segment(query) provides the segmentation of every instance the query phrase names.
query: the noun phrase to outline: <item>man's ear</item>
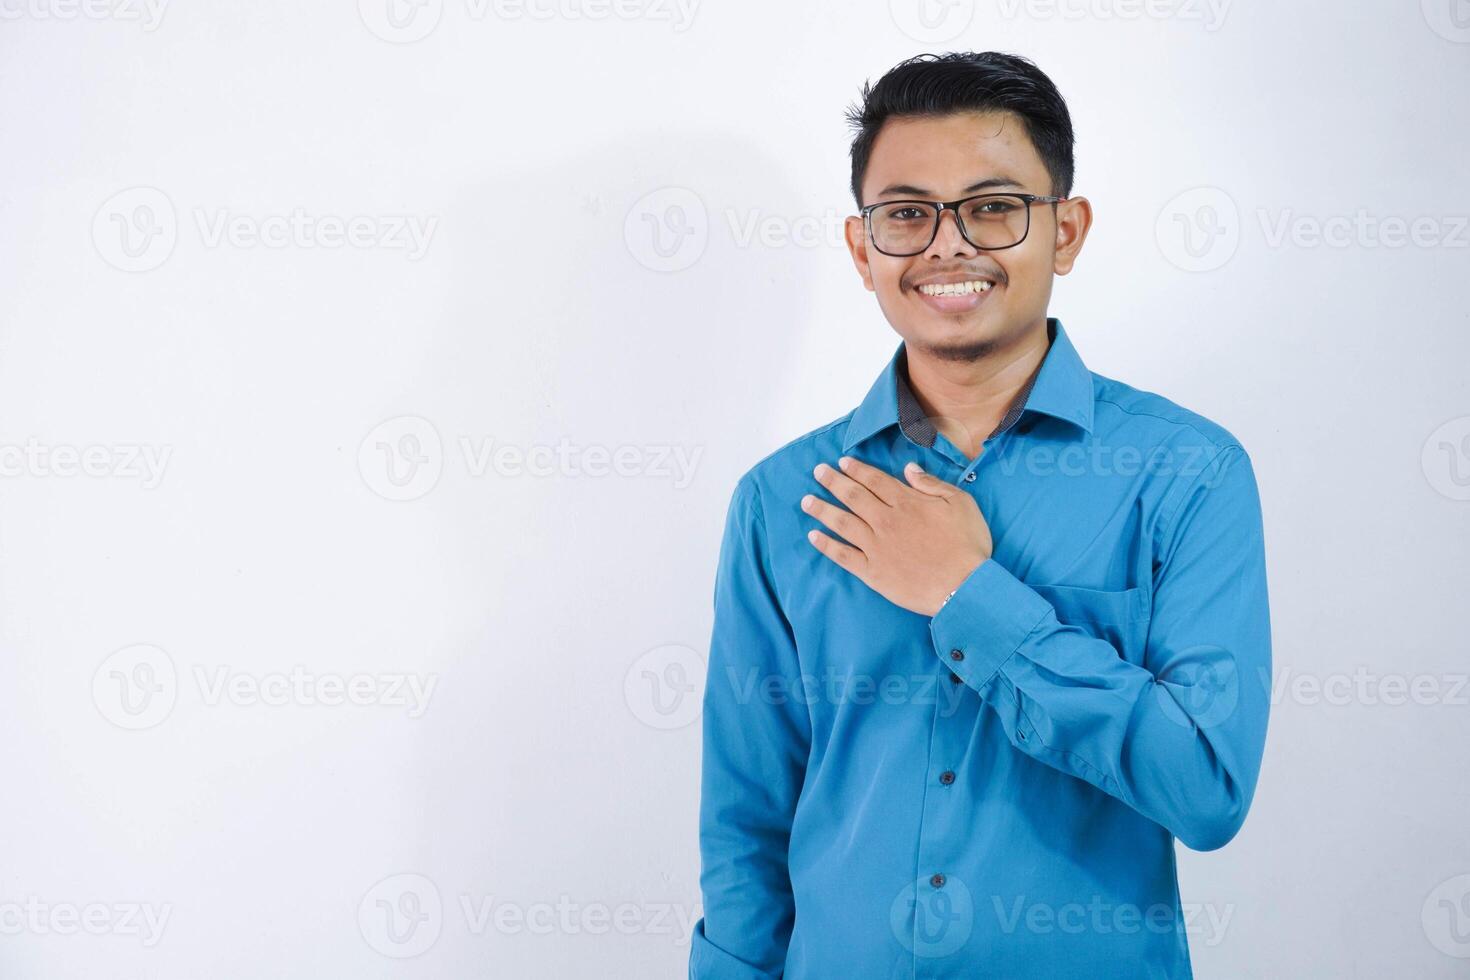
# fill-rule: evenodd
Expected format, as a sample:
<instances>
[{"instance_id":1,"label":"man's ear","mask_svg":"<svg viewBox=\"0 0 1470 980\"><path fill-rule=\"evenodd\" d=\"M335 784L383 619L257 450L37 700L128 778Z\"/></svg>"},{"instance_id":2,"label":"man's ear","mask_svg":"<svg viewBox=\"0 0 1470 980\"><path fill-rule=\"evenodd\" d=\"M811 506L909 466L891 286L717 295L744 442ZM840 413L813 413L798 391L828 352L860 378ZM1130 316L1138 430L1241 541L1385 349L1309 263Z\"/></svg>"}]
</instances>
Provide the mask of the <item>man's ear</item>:
<instances>
[{"instance_id":1,"label":"man's ear","mask_svg":"<svg viewBox=\"0 0 1470 980\"><path fill-rule=\"evenodd\" d=\"M862 216L850 216L845 219L844 228L845 239L856 268L868 291L875 291L869 263L865 227Z\"/></svg>"},{"instance_id":2,"label":"man's ear","mask_svg":"<svg viewBox=\"0 0 1470 980\"><path fill-rule=\"evenodd\" d=\"M1084 197L1074 197L1055 205L1057 226L1054 265L1054 272L1058 275L1067 275L1073 267L1092 223L1092 213L1090 202Z\"/></svg>"}]
</instances>

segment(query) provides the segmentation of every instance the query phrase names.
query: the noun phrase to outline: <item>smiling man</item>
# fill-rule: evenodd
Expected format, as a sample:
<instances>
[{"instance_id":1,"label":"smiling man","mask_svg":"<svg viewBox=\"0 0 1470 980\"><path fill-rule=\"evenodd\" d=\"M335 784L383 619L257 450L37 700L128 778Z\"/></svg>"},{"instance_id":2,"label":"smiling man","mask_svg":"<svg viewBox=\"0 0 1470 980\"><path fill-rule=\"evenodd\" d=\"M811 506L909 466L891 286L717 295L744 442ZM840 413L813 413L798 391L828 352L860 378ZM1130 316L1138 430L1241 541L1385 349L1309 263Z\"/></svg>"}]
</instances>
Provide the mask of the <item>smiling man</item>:
<instances>
[{"instance_id":1,"label":"smiling man","mask_svg":"<svg viewBox=\"0 0 1470 980\"><path fill-rule=\"evenodd\" d=\"M697 980L951 978L1189 978L1188 934L1225 922L1228 906L1205 895L1201 915L1185 915L1175 879L1175 839L1196 850L1219 849L1239 832L1256 786L1267 726L1270 635L1261 512L1251 458L1228 430L1162 397L1088 371L1059 319L1047 317L1052 281L1077 262L1093 217L1087 200L1071 196L1073 135L1066 104L1050 80L1026 59L993 53L917 57L892 69L853 108L852 189L861 213L846 224L854 265L902 343L857 409L769 454L740 479L730 503L718 567L705 703L700 833L704 914L693 935L689 974Z\"/></svg>"}]
</instances>

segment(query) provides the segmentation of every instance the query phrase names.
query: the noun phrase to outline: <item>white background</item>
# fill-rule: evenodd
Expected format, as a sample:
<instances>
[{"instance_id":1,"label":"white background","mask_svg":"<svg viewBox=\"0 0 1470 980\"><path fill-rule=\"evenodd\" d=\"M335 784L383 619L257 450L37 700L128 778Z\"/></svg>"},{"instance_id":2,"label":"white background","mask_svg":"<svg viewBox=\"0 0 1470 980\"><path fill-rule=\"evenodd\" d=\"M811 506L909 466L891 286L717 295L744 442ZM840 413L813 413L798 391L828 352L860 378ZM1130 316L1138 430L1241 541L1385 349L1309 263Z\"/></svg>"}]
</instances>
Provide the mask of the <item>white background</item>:
<instances>
[{"instance_id":1,"label":"white background","mask_svg":"<svg viewBox=\"0 0 1470 980\"><path fill-rule=\"evenodd\" d=\"M1280 3L964 0L920 14L916 5L628 0L622 8L429 0L390 22L386 0L323 3L0 0L0 786L0 973L7 977L683 977L697 901L698 707L718 537L733 482L756 458L856 405L897 342L839 243L849 178L844 108L891 64L924 50L995 49L1032 56L1067 96L1078 130L1078 192L1093 200L1098 223L1052 304L1091 369L1164 394L1230 428L1251 452L1264 498L1278 689L1259 791L1243 832L1221 852L1179 854L1183 902L1204 909L1190 946L1199 978L1457 977L1470 968L1470 790L1464 777L1470 715L1464 597L1470 570L1470 231L1466 231L1470 8L1464 0ZM389 932L386 908L419 916L415 932ZM368 704L331 704L332 685L356 686Z\"/></svg>"}]
</instances>

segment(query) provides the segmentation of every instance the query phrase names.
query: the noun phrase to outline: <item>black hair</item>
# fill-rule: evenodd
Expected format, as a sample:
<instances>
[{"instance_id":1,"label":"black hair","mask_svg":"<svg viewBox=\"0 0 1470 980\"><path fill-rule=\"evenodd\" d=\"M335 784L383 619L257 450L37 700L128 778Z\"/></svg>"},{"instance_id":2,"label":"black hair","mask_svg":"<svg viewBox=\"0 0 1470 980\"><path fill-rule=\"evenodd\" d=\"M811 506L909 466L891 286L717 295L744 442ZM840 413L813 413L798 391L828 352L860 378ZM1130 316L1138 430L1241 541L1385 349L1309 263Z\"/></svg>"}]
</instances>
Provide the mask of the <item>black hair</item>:
<instances>
[{"instance_id":1,"label":"black hair","mask_svg":"<svg viewBox=\"0 0 1470 980\"><path fill-rule=\"evenodd\" d=\"M859 208L863 205L861 188L873 146L885 121L892 116L931 116L970 111L1008 111L1018 116L1050 175L1053 195L1069 196L1074 174L1074 134L1066 103L1053 82L1031 61L1021 56L995 52L955 52L915 56L891 68L875 85L863 84L861 103L848 108L846 118L856 132L851 148L851 190Z\"/></svg>"}]
</instances>

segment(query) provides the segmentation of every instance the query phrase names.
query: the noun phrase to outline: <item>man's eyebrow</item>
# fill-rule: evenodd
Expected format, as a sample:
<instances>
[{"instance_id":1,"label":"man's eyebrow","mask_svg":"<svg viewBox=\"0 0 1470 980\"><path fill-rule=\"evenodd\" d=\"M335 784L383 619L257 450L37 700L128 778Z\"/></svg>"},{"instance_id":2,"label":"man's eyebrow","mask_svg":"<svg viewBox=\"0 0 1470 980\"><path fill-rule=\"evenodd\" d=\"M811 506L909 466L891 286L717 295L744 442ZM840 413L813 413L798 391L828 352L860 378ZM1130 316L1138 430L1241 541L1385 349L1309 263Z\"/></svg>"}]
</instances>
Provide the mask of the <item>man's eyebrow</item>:
<instances>
[{"instance_id":1,"label":"man's eyebrow","mask_svg":"<svg viewBox=\"0 0 1470 980\"><path fill-rule=\"evenodd\" d=\"M965 188L963 193L968 194L977 193L994 187L1019 187L1023 186L1020 182L1006 176L997 176L984 179L972 184ZM933 199L933 192L913 185L903 184L892 184L877 193L880 198L895 194L903 194L928 199Z\"/></svg>"}]
</instances>

